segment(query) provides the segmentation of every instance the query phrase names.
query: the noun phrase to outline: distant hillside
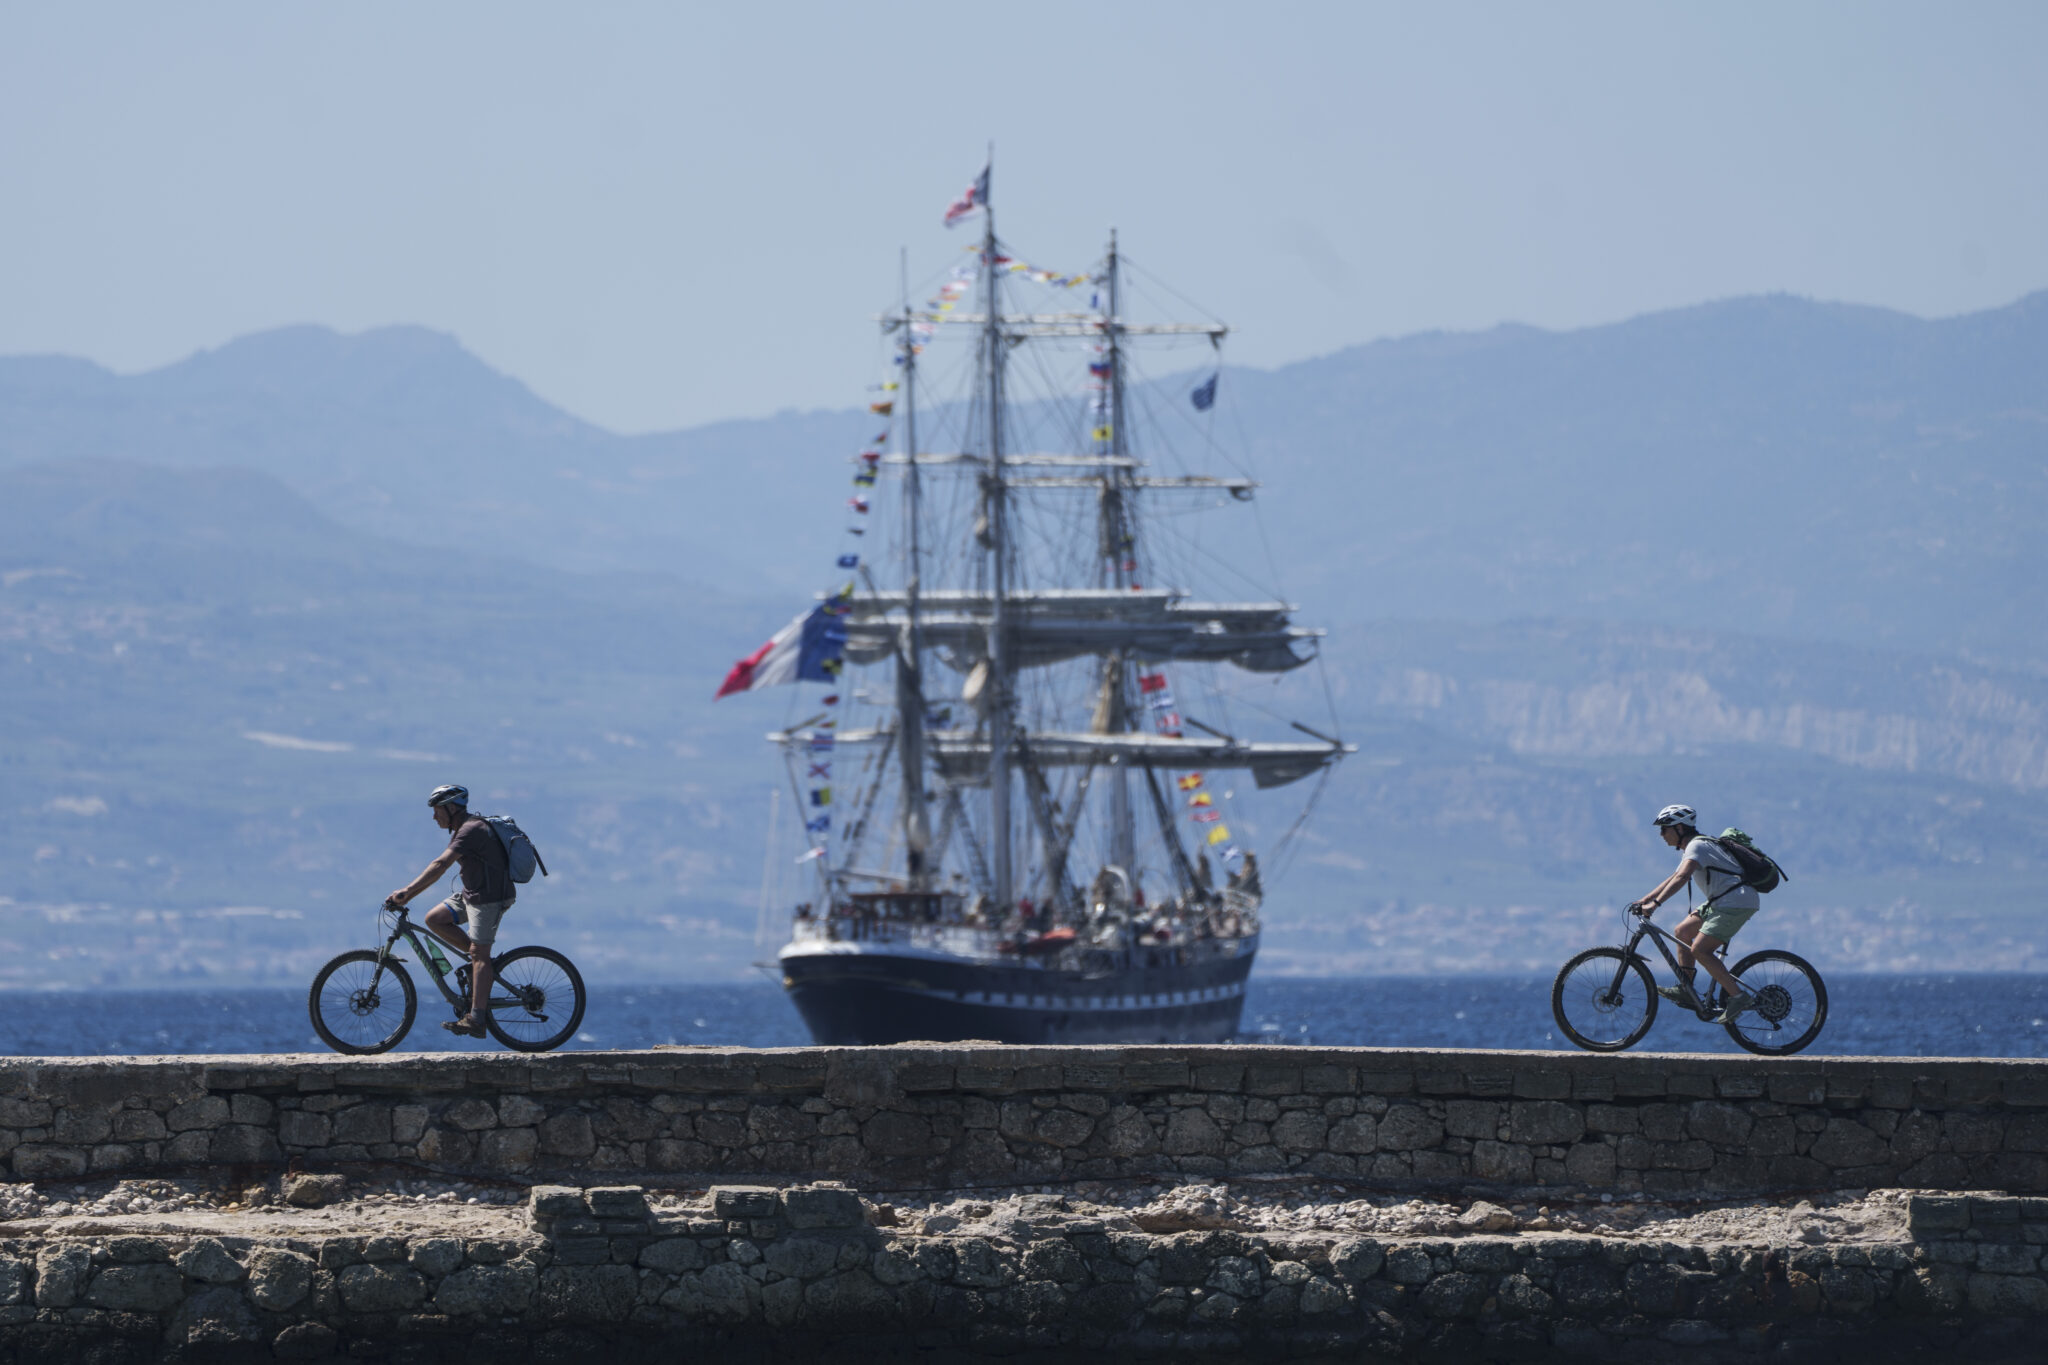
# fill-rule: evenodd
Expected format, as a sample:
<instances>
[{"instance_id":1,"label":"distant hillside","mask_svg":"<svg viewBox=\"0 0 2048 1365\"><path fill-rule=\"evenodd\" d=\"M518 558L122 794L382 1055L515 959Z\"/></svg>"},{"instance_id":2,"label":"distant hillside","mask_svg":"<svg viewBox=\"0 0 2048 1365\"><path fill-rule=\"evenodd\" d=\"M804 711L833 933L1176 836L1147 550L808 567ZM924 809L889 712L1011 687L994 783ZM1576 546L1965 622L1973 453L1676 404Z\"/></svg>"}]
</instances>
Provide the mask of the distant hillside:
<instances>
[{"instance_id":1,"label":"distant hillside","mask_svg":"<svg viewBox=\"0 0 2048 1365\"><path fill-rule=\"evenodd\" d=\"M1666 870L1645 815L1672 798L1760 833L1794 873L1778 922L1845 964L1943 966L1978 942L1976 918L2038 911L2048 851L2048 647L2043 647L2046 295L1945 323L1780 299L1739 301L1563 335L1521 329L1383 343L1270 373L1227 372L1222 422L1244 423L1280 584L1329 627L1328 678L1356 757L1338 768L1292 855L1276 857L1271 970L1535 966L1535 938L1611 931L1609 910ZM0 984L292 979L369 931L371 907L435 851L420 793L457 776L534 829L556 874L522 906L522 933L563 944L600 978L737 974L751 958L768 794L781 778L759 736L790 717L794 694L709 701L716 679L818 586L813 545L836 528L836 468L858 413L795 414L654 437L619 438L559 413L434 333L396 328L349 338L305 328L253 337L150 375L123 378L74 360L0 361ZM1189 712L1235 726L1234 707L1319 715L1319 681L1307 671L1231 693L1182 689ZM1275 850L1285 821L1243 791L1230 821L1257 848ZM2026 938L1993 927L2000 962L2034 966ZM1169 379L1138 401L1182 404L1185 385Z\"/></svg>"},{"instance_id":2,"label":"distant hillside","mask_svg":"<svg viewBox=\"0 0 2048 1365\"><path fill-rule=\"evenodd\" d=\"M1227 372L1218 434L1244 433L1284 586L1322 619L1367 615L1483 621L1554 615L1950 652L2048 668L2048 292L1990 312L1940 321L1782 297L1733 300L1562 334L1517 327L1380 342L1269 372ZM644 437L617 437L560 412L434 332L394 327L347 338L310 326L253 336L149 374L124 379L75 360L0 358L0 465L96 457L190 466L232 464L273 474L342 524L377 535L576 569L626 569L808 592L815 574L798 547L835 533L836 500L815 495L864 432L857 413L802 413ZM1177 380L1136 396L1154 409L1183 402Z\"/></svg>"}]
</instances>

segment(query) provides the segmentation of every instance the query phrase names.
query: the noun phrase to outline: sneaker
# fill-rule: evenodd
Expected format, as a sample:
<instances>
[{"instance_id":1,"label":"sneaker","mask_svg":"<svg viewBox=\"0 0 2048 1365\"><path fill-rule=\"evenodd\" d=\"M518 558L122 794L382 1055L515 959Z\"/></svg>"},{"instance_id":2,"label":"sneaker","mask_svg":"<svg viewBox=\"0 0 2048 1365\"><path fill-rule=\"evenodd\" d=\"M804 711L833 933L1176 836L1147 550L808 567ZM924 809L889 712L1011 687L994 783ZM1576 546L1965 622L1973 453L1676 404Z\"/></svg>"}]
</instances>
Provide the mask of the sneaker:
<instances>
[{"instance_id":1,"label":"sneaker","mask_svg":"<svg viewBox=\"0 0 2048 1365\"><path fill-rule=\"evenodd\" d=\"M461 1019L442 1022L441 1027L454 1034L480 1038L485 1037L487 1031L484 1024L472 1013L464 1015Z\"/></svg>"},{"instance_id":2,"label":"sneaker","mask_svg":"<svg viewBox=\"0 0 2048 1365\"><path fill-rule=\"evenodd\" d=\"M1688 985L1684 984L1662 985L1656 988L1658 995L1667 1000L1686 1008L1694 1008L1694 997Z\"/></svg>"},{"instance_id":3,"label":"sneaker","mask_svg":"<svg viewBox=\"0 0 2048 1365\"><path fill-rule=\"evenodd\" d=\"M1742 1014L1752 1009L1755 1003L1753 995L1745 992L1732 998L1713 1022L1724 1025L1733 1023Z\"/></svg>"}]
</instances>

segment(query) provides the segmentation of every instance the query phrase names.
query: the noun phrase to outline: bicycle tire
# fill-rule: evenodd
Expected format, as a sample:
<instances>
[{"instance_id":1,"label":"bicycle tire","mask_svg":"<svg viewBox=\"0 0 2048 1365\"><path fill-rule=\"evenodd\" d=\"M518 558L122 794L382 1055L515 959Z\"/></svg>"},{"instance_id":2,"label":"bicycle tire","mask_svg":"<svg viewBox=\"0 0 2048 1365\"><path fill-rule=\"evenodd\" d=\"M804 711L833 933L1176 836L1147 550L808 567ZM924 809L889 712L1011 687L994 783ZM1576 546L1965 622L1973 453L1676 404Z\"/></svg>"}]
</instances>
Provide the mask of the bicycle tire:
<instances>
[{"instance_id":1,"label":"bicycle tire","mask_svg":"<svg viewBox=\"0 0 2048 1365\"><path fill-rule=\"evenodd\" d=\"M416 1018L417 994L409 973L396 957L385 957L378 972L379 953L374 950L354 950L333 958L316 974L308 994L308 1012L317 1035L335 1051L349 1055L375 1055L389 1050L403 1040ZM385 976L396 981L403 1006L395 1026L387 1026L388 1017L381 983ZM324 1008L330 981L346 971L339 994L331 999L331 1008ZM367 972L346 972L353 965L369 968Z\"/></svg>"},{"instance_id":2,"label":"bicycle tire","mask_svg":"<svg viewBox=\"0 0 2048 1365\"><path fill-rule=\"evenodd\" d=\"M1828 995L1820 973L1802 958L1785 950L1764 950L1745 957L1731 970L1749 992L1757 996L1757 1005L1724 1026L1731 1037L1741 1048L1761 1056L1784 1056L1802 1051L1816 1039L1828 1018ZM1786 1032L1786 1023L1804 1024L1789 1041L1771 1041ZM1773 963L1780 964L1782 971L1766 970Z\"/></svg>"},{"instance_id":3,"label":"bicycle tire","mask_svg":"<svg viewBox=\"0 0 2048 1365\"><path fill-rule=\"evenodd\" d=\"M494 976L491 986L491 1007L486 1021L489 1033L507 1047L524 1052L552 1051L574 1036L584 1015L586 999L583 982L574 964L562 953L542 946L525 946L508 952L492 961ZM566 1022L555 1028L558 1012L541 1013L551 1004L558 1004L565 993L571 1000ZM554 1031L543 1034L532 1031L526 1021L550 1026Z\"/></svg>"},{"instance_id":4,"label":"bicycle tire","mask_svg":"<svg viewBox=\"0 0 2048 1365\"><path fill-rule=\"evenodd\" d=\"M1552 993L1553 1020L1574 1045L1593 1052L1620 1052L1636 1044L1647 1034L1656 1017L1659 1001L1649 969L1641 958L1616 947L1599 947L1582 952L1565 963L1554 981ZM1590 1035L1583 1026L1588 1020L1575 1024L1568 1012L1568 1004L1583 995L1589 1016L1615 1015L1617 1024L1628 1024L1620 1036ZM1627 999L1628 978L1624 974L1622 998L1609 1002L1600 998L1612 984L1614 970L1632 971L1643 1002L1638 1006ZM1582 977L1574 977L1582 968L1597 962L1611 964L1607 969ZM1630 1022L1627 1012L1640 1007L1641 1019Z\"/></svg>"}]
</instances>

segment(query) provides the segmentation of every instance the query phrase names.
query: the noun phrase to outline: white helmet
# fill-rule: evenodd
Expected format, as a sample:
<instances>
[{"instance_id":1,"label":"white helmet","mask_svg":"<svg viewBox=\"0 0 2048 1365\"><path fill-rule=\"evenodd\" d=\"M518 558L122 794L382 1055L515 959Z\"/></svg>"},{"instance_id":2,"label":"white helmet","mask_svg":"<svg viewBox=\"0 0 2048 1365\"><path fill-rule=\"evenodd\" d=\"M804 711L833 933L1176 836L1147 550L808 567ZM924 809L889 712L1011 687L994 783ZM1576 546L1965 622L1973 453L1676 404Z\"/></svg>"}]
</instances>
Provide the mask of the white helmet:
<instances>
[{"instance_id":1,"label":"white helmet","mask_svg":"<svg viewBox=\"0 0 2048 1365\"><path fill-rule=\"evenodd\" d=\"M1654 824L1660 828L1677 825L1698 829L1698 820L1697 813L1692 807L1680 804L1665 806L1657 815Z\"/></svg>"}]
</instances>

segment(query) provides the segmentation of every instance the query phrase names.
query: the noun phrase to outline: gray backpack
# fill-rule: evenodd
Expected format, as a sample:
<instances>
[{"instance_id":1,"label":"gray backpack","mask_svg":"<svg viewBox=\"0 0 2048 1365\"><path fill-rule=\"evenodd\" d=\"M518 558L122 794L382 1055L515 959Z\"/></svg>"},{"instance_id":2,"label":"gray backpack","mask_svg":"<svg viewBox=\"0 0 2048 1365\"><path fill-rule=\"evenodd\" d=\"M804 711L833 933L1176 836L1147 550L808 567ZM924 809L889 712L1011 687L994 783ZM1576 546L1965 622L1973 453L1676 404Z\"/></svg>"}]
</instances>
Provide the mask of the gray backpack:
<instances>
[{"instance_id":1,"label":"gray backpack","mask_svg":"<svg viewBox=\"0 0 2048 1365\"><path fill-rule=\"evenodd\" d=\"M549 875L546 868L531 840L510 816L482 816L484 820L493 830L506 854L511 881L518 884L530 882L537 867L543 876Z\"/></svg>"}]
</instances>

